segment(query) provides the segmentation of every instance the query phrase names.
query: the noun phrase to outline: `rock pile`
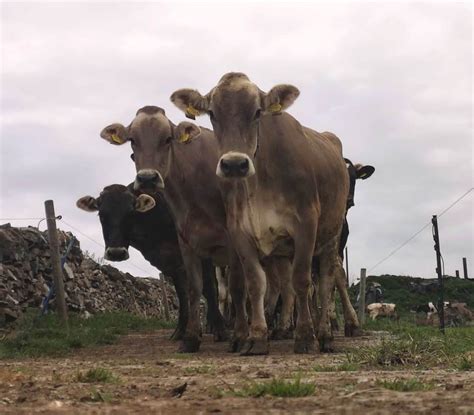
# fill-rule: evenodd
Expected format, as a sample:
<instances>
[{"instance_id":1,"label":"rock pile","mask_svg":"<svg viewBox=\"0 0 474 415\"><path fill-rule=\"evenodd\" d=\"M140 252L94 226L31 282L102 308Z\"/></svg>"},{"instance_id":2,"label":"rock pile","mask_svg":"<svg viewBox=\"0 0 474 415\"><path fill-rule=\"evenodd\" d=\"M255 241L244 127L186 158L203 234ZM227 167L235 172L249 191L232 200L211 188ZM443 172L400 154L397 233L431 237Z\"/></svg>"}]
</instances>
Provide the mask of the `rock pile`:
<instances>
[{"instance_id":1,"label":"rock pile","mask_svg":"<svg viewBox=\"0 0 474 415\"><path fill-rule=\"evenodd\" d=\"M64 269L64 283L68 308L73 311L93 313L101 311L126 311L141 315L163 317L164 311L162 284L159 280L150 278L137 278L128 273L124 273L109 265L101 265L84 255L80 248L80 243L76 239L67 257ZM47 234L33 227L19 228L6 224L0 226L0 324L17 319L27 307L41 307L42 301L48 293L52 280L52 271ZM174 288L166 282L166 288L170 313L172 318L176 317L178 305ZM60 246L60 253L63 254L73 235L69 232L58 231ZM50 303L50 308L54 308L54 298Z\"/></svg>"}]
</instances>

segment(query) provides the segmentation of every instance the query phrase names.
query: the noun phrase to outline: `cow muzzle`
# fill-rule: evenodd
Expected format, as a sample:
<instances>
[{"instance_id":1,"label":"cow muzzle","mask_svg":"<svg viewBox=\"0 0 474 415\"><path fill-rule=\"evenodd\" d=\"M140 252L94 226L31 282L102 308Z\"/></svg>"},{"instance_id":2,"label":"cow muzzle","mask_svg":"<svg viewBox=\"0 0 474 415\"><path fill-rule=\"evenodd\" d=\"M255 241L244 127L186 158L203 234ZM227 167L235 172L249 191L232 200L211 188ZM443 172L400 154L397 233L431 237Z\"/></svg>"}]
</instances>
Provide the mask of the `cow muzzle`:
<instances>
[{"instance_id":1,"label":"cow muzzle","mask_svg":"<svg viewBox=\"0 0 474 415\"><path fill-rule=\"evenodd\" d=\"M228 152L221 157L218 163L216 173L219 177L228 178L234 178L241 179L250 177L255 174L255 170L254 165L252 161L247 155L243 153L233 152Z\"/></svg>"},{"instance_id":2,"label":"cow muzzle","mask_svg":"<svg viewBox=\"0 0 474 415\"><path fill-rule=\"evenodd\" d=\"M163 179L161 175L157 170L151 169L142 169L137 173L134 184L134 190L145 191L155 191L159 189L164 189L164 183Z\"/></svg>"},{"instance_id":3,"label":"cow muzzle","mask_svg":"<svg viewBox=\"0 0 474 415\"><path fill-rule=\"evenodd\" d=\"M111 261L117 262L127 260L129 257L128 249L124 247L107 247L105 251L104 259Z\"/></svg>"}]
</instances>

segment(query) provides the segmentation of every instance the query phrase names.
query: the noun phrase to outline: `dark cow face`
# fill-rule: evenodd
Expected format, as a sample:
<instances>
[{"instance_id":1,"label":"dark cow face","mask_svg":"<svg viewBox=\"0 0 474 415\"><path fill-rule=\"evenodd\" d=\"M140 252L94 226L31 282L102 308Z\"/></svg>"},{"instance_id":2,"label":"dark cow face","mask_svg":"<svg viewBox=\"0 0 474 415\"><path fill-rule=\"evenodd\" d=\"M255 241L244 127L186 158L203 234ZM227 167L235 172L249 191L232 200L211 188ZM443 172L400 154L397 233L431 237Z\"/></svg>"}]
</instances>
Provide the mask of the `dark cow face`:
<instances>
[{"instance_id":1,"label":"dark cow face","mask_svg":"<svg viewBox=\"0 0 474 415\"><path fill-rule=\"evenodd\" d=\"M224 178L245 179L255 174L254 160L258 149L258 135L260 119L266 114L277 115L290 106L299 95L299 91L292 85L278 85L271 89L269 93L264 93L242 73L228 73L222 77L218 84L210 93L205 96L194 90L184 89L174 92L170 100L190 118L207 113L210 117L220 152L220 158L216 170L217 175Z\"/></svg>"},{"instance_id":2,"label":"dark cow face","mask_svg":"<svg viewBox=\"0 0 474 415\"><path fill-rule=\"evenodd\" d=\"M349 191L347 205L347 210L354 206L355 188L356 180L360 179L364 180L370 177L374 173L375 169L373 166L368 165L356 164L354 165L349 159L345 159L348 171L349 177L349 184L350 182Z\"/></svg>"},{"instance_id":3,"label":"dark cow face","mask_svg":"<svg viewBox=\"0 0 474 415\"><path fill-rule=\"evenodd\" d=\"M88 212L98 212L101 224L106 248L104 258L110 261L123 261L129 258L128 249L130 242L130 236L134 220L136 215L150 210L155 206L155 201L150 195L142 194L138 197L128 191L127 187L120 185L112 185L105 188L98 198L90 196L85 196L79 199L76 203L77 207Z\"/></svg>"},{"instance_id":4,"label":"dark cow face","mask_svg":"<svg viewBox=\"0 0 474 415\"><path fill-rule=\"evenodd\" d=\"M134 185L135 190L153 194L164 187L164 181L168 174L172 156L173 141L186 142L200 134L200 128L193 124L188 122L181 123L176 127L168 120L163 109L152 106L148 106L139 110L131 124L126 128L120 124L113 124L103 129L100 136L112 144L120 145L130 141L133 152L132 159L135 163L137 173Z\"/></svg>"}]
</instances>

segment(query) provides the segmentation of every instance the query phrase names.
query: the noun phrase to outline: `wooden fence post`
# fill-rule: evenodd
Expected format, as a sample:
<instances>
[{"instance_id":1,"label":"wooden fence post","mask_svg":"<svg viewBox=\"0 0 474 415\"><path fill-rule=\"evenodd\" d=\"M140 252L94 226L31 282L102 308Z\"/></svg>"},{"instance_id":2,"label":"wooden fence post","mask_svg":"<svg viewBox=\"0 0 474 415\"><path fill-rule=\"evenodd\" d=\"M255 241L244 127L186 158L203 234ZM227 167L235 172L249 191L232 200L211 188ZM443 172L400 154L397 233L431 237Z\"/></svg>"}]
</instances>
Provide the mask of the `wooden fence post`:
<instances>
[{"instance_id":1,"label":"wooden fence post","mask_svg":"<svg viewBox=\"0 0 474 415\"><path fill-rule=\"evenodd\" d=\"M165 281L165 277L163 273L159 273L160 277L162 292L163 298L164 312L166 321L170 321L170 314L168 301L166 285Z\"/></svg>"},{"instance_id":2,"label":"wooden fence post","mask_svg":"<svg viewBox=\"0 0 474 415\"><path fill-rule=\"evenodd\" d=\"M65 296L63 277L63 273L60 260L58 236L57 231L54 207L54 203L51 199L44 202L48 232L48 237L50 250L54 287L56 298L57 310L61 320L68 327L68 317Z\"/></svg>"},{"instance_id":3,"label":"wooden fence post","mask_svg":"<svg viewBox=\"0 0 474 415\"><path fill-rule=\"evenodd\" d=\"M467 258L463 257L462 259L463 263L463 274L465 279L469 279L468 274L467 262Z\"/></svg>"},{"instance_id":4,"label":"wooden fence post","mask_svg":"<svg viewBox=\"0 0 474 415\"><path fill-rule=\"evenodd\" d=\"M359 303L359 321L361 325L365 323L365 305L366 283L366 270L365 268L361 268L360 275L360 282Z\"/></svg>"},{"instance_id":5,"label":"wooden fence post","mask_svg":"<svg viewBox=\"0 0 474 415\"><path fill-rule=\"evenodd\" d=\"M458 279L460 277L459 270L455 270L455 275Z\"/></svg>"}]
</instances>

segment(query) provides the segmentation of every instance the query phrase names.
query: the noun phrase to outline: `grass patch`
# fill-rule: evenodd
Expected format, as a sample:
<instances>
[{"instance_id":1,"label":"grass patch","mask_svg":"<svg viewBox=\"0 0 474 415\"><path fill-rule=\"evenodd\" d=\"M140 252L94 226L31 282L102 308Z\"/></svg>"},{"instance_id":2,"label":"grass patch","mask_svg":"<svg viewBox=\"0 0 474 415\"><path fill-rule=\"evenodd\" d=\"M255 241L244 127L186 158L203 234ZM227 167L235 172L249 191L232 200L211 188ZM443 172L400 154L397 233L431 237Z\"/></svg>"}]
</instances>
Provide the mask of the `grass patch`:
<instances>
[{"instance_id":1,"label":"grass patch","mask_svg":"<svg viewBox=\"0 0 474 415\"><path fill-rule=\"evenodd\" d=\"M424 383L416 379L396 379L394 380L380 380L376 382L377 385L390 390L402 392L406 392L425 391L430 390L434 387L432 383Z\"/></svg>"},{"instance_id":2,"label":"grass patch","mask_svg":"<svg viewBox=\"0 0 474 415\"><path fill-rule=\"evenodd\" d=\"M388 335L379 345L362 347L348 351L346 355L348 362L365 366L383 368L394 368L411 367L415 368L446 367L457 368L469 365L469 352L474 351L474 327L467 327L447 328L444 336L437 328L425 326L421 327L406 321L395 322L387 321L377 321L366 324L365 328L387 331Z\"/></svg>"},{"instance_id":3,"label":"grass patch","mask_svg":"<svg viewBox=\"0 0 474 415\"><path fill-rule=\"evenodd\" d=\"M359 370L360 367L358 363L347 361L343 363L338 365L315 365L312 369L317 372L336 372L355 371Z\"/></svg>"},{"instance_id":4,"label":"grass patch","mask_svg":"<svg viewBox=\"0 0 474 415\"><path fill-rule=\"evenodd\" d=\"M98 368L89 369L88 371L84 372L79 372L76 376L76 381L82 383L117 383L119 380L118 376L114 375L110 370L103 368L98 367Z\"/></svg>"},{"instance_id":5,"label":"grass patch","mask_svg":"<svg viewBox=\"0 0 474 415\"><path fill-rule=\"evenodd\" d=\"M303 383L299 377L295 380L293 381L288 381L276 379L271 380L270 382L252 383L245 385L240 391L234 391L234 395L241 397L261 397L267 395L277 397L306 397L314 394L315 390L315 385L312 383Z\"/></svg>"},{"instance_id":6,"label":"grass patch","mask_svg":"<svg viewBox=\"0 0 474 415\"><path fill-rule=\"evenodd\" d=\"M201 366L196 366L188 367L184 368L184 372L189 375L207 374L214 373L215 369L213 366L207 365L203 365Z\"/></svg>"},{"instance_id":7,"label":"grass patch","mask_svg":"<svg viewBox=\"0 0 474 415\"><path fill-rule=\"evenodd\" d=\"M97 314L88 319L83 319L77 315L70 312L69 319L69 330L64 329L56 313L40 317L37 310L29 310L18 322L13 335L0 341L0 359L13 358L47 356L62 356L75 349L91 346L111 344L115 342L120 335L135 331L143 331L170 328L174 325L155 318L145 318L122 312L113 312Z\"/></svg>"},{"instance_id":8,"label":"grass patch","mask_svg":"<svg viewBox=\"0 0 474 415\"><path fill-rule=\"evenodd\" d=\"M462 371L470 371L474 370L474 362L473 355L462 355L458 360L455 365L456 369Z\"/></svg>"}]
</instances>

